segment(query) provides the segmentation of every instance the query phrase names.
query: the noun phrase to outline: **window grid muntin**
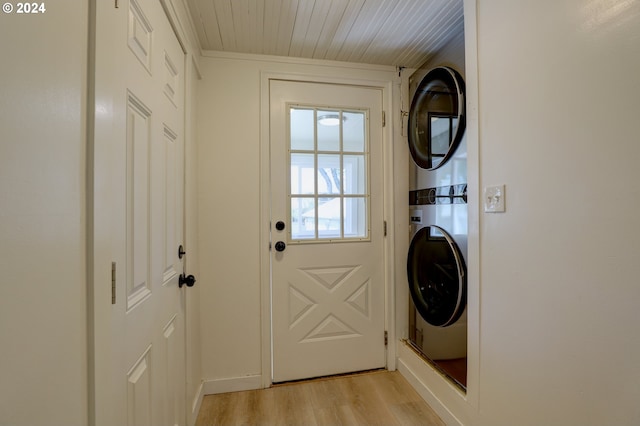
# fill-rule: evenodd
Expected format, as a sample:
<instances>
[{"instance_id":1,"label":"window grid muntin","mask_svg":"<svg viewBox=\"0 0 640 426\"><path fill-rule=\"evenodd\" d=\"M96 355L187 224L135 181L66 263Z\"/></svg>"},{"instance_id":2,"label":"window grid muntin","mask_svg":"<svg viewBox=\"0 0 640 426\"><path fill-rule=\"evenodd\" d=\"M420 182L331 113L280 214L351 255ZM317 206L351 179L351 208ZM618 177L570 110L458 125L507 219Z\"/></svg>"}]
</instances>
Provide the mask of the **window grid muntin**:
<instances>
[{"instance_id":1,"label":"window grid muntin","mask_svg":"<svg viewBox=\"0 0 640 426\"><path fill-rule=\"evenodd\" d=\"M287 214L289 225L287 234L289 243L321 243L359 241L370 241L370 146L368 134L369 113L367 109L344 108L337 108L296 104L287 104L288 172L288 209ZM293 154L314 154L313 166L314 194L292 194L292 158ZM313 150L303 149L292 149L291 120L291 114L293 110L312 110L314 130ZM319 201L323 198L340 198L340 234L339 238L321 237L319 223ZM336 112L339 116L339 151L318 149L318 111L325 113L329 111ZM339 155L340 182L337 186L339 193L318 194L319 181L318 156L323 155ZM314 208L314 222L313 237L309 238L298 236L294 238L293 233L293 200L312 199ZM343 113L363 114L363 151L344 151L344 124ZM363 193L345 193L345 183L344 156L362 156L364 170L363 177L365 181ZM345 223L347 219L345 212L345 199L363 199L365 211L363 218L365 222L364 229L364 235L352 237L345 236ZM351 229L356 229L356 234L358 226L357 222L358 218L350 217L356 222L351 225Z\"/></svg>"}]
</instances>

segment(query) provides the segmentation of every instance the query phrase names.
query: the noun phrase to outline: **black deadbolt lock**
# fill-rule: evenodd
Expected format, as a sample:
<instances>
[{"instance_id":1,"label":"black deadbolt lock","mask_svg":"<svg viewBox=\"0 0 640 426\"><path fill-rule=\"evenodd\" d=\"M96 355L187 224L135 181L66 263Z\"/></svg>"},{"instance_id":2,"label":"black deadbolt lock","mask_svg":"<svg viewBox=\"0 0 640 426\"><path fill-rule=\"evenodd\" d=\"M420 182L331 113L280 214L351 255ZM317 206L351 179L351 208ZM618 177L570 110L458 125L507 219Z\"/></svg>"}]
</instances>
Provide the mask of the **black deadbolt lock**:
<instances>
[{"instance_id":1,"label":"black deadbolt lock","mask_svg":"<svg viewBox=\"0 0 640 426\"><path fill-rule=\"evenodd\" d=\"M285 227L285 223L282 221L278 221L275 226L278 231L282 231Z\"/></svg>"}]
</instances>

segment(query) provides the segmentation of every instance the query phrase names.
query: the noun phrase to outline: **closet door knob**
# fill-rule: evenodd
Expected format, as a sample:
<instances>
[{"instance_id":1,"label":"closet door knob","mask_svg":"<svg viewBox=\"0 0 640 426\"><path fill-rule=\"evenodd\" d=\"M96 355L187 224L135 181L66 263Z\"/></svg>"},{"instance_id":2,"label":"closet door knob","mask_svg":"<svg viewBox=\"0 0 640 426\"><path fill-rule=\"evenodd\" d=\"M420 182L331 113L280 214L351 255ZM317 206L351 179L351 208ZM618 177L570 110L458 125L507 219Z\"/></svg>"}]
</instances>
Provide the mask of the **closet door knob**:
<instances>
[{"instance_id":1,"label":"closet door knob","mask_svg":"<svg viewBox=\"0 0 640 426\"><path fill-rule=\"evenodd\" d=\"M194 275L191 275L185 276L185 274L180 274L179 279L179 288L181 288L185 285L188 287L193 287L196 281Z\"/></svg>"}]
</instances>

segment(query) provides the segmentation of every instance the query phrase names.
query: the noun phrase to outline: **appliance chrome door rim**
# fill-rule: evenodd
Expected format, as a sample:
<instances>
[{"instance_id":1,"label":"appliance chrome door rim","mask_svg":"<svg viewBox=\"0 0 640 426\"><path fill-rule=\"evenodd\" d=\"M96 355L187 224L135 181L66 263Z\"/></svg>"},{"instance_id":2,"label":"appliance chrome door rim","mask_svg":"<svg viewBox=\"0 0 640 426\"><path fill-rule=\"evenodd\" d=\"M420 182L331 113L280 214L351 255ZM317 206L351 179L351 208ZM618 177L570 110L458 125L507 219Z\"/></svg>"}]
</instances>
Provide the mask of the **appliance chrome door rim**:
<instances>
[{"instance_id":1,"label":"appliance chrome door rim","mask_svg":"<svg viewBox=\"0 0 640 426\"><path fill-rule=\"evenodd\" d=\"M457 245L453 239L446 230L436 225L430 225L430 227L435 228L442 234L447 241L450 246L452 251L455 258L458 275L458 281L464 284L465 280L465 272L463 266L463 261L460 255L460 251ZM444 327L448 326L456 322L460 315L457 314L461 307L463 295L467 289L462 289L462 291L459 291L456 305L457 307L453 315L443 326Z\"/></svg>"},{"instance_id":2,"label":"appliance chrome door rim","mask_svg":"<svg viewBox=\"0 0 640 426\"><path fill-rule=\"evenodd\" d=\"M455 259L459 289L456 302L456 306L451 315L444 323L436 326L443 327L447 327L457 322L466 307L466 303L462 307L466 292L466 276L464 268L464 261L461 256L460 251L455 241L447 231L441 227L436 225L428 225L420 228L413 236L410 244L409 253L413 250L415 237L425 228L435 228L447 242L452 253ZM419 313L421 311L418 307L419 301L416 301L413 292L414 291L410 291L411 298ZM413 283L409 281L409 286L411 290ZM423 317L427 323L432 324ZM411 278L411 272L408 278Z\"/></svg>"},{"instance_id":3,"label":"appliance chrome door rim","mask_svg":"<svg viewBox=\"0 0 640 426\"><path fill-rule=\"evenodd\" d=\"M466 126L466 121L465 84L461 75L455 69L445 66L439 66L431 69L422 79L418 85L413 95L408 118L408 139L411 156L416 166L426 170L435 170L446 164L453 155L463 136ZM442 73L444 71L447 73L455 86L458 100L458 113L456 117L457 122L448 151L437 165L433 167L426 167L420 164L420 160L416 159L415 147L414 140L413 123L419 97L420 89L427 84L434 74Z\"/></svg>"}]
</instances>

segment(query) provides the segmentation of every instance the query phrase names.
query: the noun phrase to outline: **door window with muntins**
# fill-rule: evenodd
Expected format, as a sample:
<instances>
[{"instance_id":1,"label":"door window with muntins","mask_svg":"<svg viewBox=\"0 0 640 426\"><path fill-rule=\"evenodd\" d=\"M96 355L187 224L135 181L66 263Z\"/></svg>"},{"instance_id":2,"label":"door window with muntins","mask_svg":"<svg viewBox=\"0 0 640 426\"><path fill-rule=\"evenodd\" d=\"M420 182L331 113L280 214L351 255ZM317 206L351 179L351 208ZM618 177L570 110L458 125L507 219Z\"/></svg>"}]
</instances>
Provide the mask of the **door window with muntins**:
<instances>
[{"instance_id":1,"label":"door window with muntins","mask_svg":"<svg viewBox=\"0 0 640 426\"><path fill-rule=\"evenodd\" d=\"M369 147L367 132L368 117L366 111L292 105L288 106L289 133L289 181L288 198L290 202L289 211L289 242L330 242L369 239L369 187L368 183Z\"/></svg>"}]
</instances>

